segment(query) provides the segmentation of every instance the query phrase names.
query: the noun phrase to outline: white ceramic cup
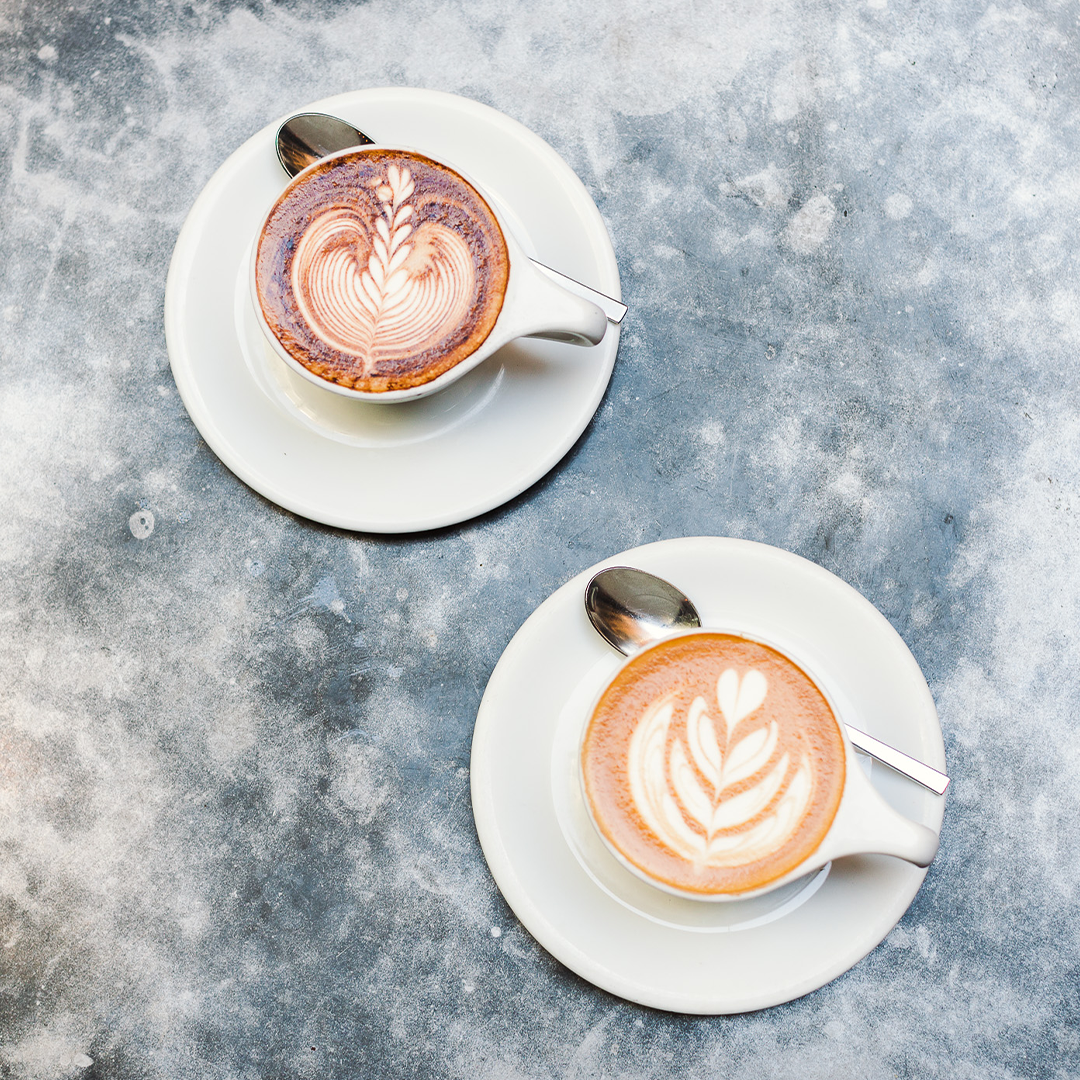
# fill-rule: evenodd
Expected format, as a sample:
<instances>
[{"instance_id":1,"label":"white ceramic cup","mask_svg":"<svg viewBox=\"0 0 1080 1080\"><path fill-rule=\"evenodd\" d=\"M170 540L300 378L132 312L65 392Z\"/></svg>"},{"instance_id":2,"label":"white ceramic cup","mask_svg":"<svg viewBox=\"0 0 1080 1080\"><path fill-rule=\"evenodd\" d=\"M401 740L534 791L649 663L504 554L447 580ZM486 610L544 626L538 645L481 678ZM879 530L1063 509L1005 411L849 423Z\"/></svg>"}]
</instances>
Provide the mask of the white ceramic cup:
<instances>
[{"instance_id":1,"label":"white ceramic cup","mask_svg":"<svg viewBox=\"0 0 1080 1080\"><path fill-rule=\"evenodd\" d=\"M582 799L592 825L604 846L624 868L653 887L682 898L707 902L731 901L760 896L814 873L835 859L858 854L881 854L898 857L920 867L929 866L938 851L939 837L934 831L907 818L891 808L874 787L861 767L845 730L845 719L826 683L793 652L776 641L734 627L710 626L669 636L628 657L595 697L582 720L577 756L577 778ZM845 779L841 798L832 822L817 848L798 865L760 887L740 892L705 893L680 889L651 876L632 862L611 842L597 823L585 785L582 750L589 723L603 695L628 665L673 639L715 633L734 635L776 650L802 670L823 695L833 712L843 741L845 760Z\"/></svg>"},{"instance_id":2,"label":"white ceramic cup","mask_svg":"<svg viewBox=\"0 0 1080 1080\"><path fill-rule=\"evenodd\" d=\"M420 385L398 390L366 391L340 385L317 375L289 353L274 334L264 317L256 282L256 263L259 239L273 210L268 212L252 246L249 275L251 300L258 323L273 352L287 365L310 382L328 391L367 402L387 404L409 401L435 393L452 384L510 342L523 337L536 337L584 346L599 345L607 330L607 317L598 306L564 288L538 269L514 235L494 201L477 182L456 166L413 148L379 144L371 150L416 154L434 161L457 173L481 195L498 222L506 244L509 258L509 273L506 290L497 320L486 338L470 355L437 377ZM293 177L284 191L302 183L310 170L335 159L350 158L364 148L351 148L322 159Z\"/></svg>"}]
</instances>

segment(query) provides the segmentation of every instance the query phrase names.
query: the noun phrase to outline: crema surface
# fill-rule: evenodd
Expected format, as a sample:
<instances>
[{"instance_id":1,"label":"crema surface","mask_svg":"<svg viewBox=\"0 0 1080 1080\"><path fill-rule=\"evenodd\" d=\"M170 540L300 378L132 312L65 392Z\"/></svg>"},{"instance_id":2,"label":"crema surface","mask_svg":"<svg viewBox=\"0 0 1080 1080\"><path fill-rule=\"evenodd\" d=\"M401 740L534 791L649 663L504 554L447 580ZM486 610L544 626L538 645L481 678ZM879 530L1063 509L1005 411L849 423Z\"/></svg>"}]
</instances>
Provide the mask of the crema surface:
<instances>
[{"instance_id":1,"label":"crema surface","mask_svg":"<svg viewBox=\"0 0 1080 1080\"><path fill-rule=\"evenodd\" d=\"M500 226L482 196L456 172L422 155L368 147L317 165L289 186L271 212L260 237L256 262L256 286L262 313L274 335L291 356L321 378L353 389L377 392L408 388L429 382L471 355L487 338L501 311L509 274L508 252Z\"/></svg>"},{"instance_id":2,"label":"crema surface","mask_svg":"<svg viewBox=\"0 0 1080 1080\"><path fill-rule=\"evenodd\" d=\"M759 889L796 867L817 849L833 821L843 790L845 775L844 743L833 712L823 695L803 670L774 649L735 635L703 633L663 642L631 660L602 696L588 724L582 750L583 787L595 822L609 843L642 872L664 884L691 892L714 895Z\"/></svg>"}]
</instances>

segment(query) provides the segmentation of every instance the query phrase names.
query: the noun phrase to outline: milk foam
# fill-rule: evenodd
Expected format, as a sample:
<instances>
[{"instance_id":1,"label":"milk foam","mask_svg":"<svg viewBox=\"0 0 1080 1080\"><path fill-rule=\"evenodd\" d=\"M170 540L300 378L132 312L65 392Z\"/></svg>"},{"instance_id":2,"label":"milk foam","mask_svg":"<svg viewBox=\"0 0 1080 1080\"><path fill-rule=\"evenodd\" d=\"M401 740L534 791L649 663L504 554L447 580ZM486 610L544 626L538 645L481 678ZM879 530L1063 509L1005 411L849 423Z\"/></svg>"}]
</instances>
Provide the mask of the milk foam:
<instances>
[{"instance_id":1,"label":"milk foam","mask_svg":"<svg viewBox=\"0 0 1080 1080\"><path fill-rule=\"evenodd\" d=\"M490 335L499 317L509 282L509 250L499 222L481 194L452 169L420 154L389 148L365 147L330 157L298 175L270 210L256 246L254 282L256 301L270 333L286 354L317 378L366 393L405 389L429 382L471 356Z\"/></svg>"},{"instance_id":2,"label":"milk foam","mask_svg":"<svg viewBox=\"0 0 1080 1080\"><path fill-rule=\"evenodd\" d=\"M382 358L413 354L434 346L458 327L468 310L476 289L476 272L468 244L458 233L434 221L415 225L416 211L407 201L416 189L409 168L390 165L377 191L383 214L372 222L350 207L333 206L316 215L301 237L292 264L292 285L298 308L314 334L329 346L358 359L361 375L367 375ZM358 261L355 251L370 248L366 266Z\"/></svg>"},{"instance_id":3,"label":"milk foam","mask_svg":"<svg viewBox=\"0 0 1080 1080\"><path fill-rule=\"evenodd\" d=\"M724 726L722 744L705 699L696 697L685 715L685 741L677 734L668 738L675 717L674 694L666 695L648 706L637 724L629 744L628 776L633 807L655 838L674 853L700 867L736 866L769 856L779 850L794 834L810 801L813 788L812 768L807 757L786 751L769 767L779 741L779 728L775 720L736 734L736 729L762 706L768 696L768 682L762 673L752 668L741 676L732 668L721 673L716 686L716 705Z\"/></svg>"}]
</instances>

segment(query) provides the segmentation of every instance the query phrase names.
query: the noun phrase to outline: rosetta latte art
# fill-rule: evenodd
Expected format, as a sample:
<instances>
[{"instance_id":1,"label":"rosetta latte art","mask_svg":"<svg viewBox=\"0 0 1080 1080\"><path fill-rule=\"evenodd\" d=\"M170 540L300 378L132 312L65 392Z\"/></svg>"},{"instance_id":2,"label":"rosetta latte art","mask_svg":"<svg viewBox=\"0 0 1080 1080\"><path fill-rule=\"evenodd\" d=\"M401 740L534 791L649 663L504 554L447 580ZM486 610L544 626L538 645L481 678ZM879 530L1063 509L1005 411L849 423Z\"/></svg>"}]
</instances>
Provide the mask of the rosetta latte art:
<instances>
[{"instance_id":1,"label":"rosetta latte art","mask_svg":"<svg viewBox=\"0 0 1080 1080\"><path fill-rule=\"evenodd\" d=\"M808 803L812 785L808 763L785 752L773 761L779 738L778 723L771 721L735 738L736 727L762 705L768 693L767 679L754 669L740 677L734 669L726 669L717 683L716 698L723 724L723 743L703 697L694 698L685 720L686 739L669 738L675 707L669 702L657 702L640 721L630 742L628 774L635 808L658 839L677 854L701 866L730 866L765 857L780 848L792 835Z\"/></svg>"},{"instance_id":2,"label":"rosetta latte art","mask_svg":"<svg viewBox=\"0 0 1080 1080\"><path fill-rule=\"evenodd\" d=\"M374 223L374 236L368 236L369 224L350 208L334 208L317 217L301 238L292 263L292 283L298 306L310 326L327 344L358 359L360 375L368 375L382 358L419 352L441 341L461 322L475 292L475 272L467 243L459 234L439 223L425 222L416 227L416 211L407 201L415 189L410 169L392 164L377 191L383 211ZM366 266L361 266L356 253L370 245Z\"/></svg>"},{"instance_id":3,"label":"rosetta latte art","mask_svg":"<svg viewBox=\"0 0 1080 1080\"><path fill-rule=\"evenodd\" d=\"M271 210L259 239L255 263L255 291L267 328L288 355L317 378L366 393L406 389L431 381L472 355L486 340L500 315L509 279L509 252L500 225L480 193L454 170L421 154L386 148L366 147L331 157L298 175Z\"/></svg>"}]
</instances>

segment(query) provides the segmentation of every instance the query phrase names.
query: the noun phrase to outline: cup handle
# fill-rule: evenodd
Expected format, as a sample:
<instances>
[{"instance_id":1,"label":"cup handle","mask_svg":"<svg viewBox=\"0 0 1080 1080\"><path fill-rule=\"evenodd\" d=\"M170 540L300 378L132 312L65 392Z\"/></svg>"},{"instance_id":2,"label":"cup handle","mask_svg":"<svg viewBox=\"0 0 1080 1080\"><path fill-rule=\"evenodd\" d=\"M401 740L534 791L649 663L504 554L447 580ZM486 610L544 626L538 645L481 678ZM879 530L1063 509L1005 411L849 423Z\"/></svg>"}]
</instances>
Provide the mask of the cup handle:
<instances>
[{"instance_id":1,"label":"cup handle","mask_svg":"<svg viewBox=\"0 0 1080 1080\"><path fill-rule=\"evenodd\" d=\"M858 765L849 764L846 788L832 829L819 853L822 861L853 854L884 854L899 857L919 867L928 867L938 851L939 839L937 833L925 826L912 821L891 808L872 786Z\"/></svg>"},{"instance_id":2,"label":"cup handle","mask_svg":"<svg viewBox=\"0 0 1080 1080\"><path fill-rule=\"evenodd\" d=\"M521 307L516 322L514 337L535 337L581 345L596 345L603 339L608 325L607 315L595 304L572 293L532 266L527 259L519 259L513 266L511 273L520 273L523 277L519 294Z\"/></svg>"}]
</instances>

